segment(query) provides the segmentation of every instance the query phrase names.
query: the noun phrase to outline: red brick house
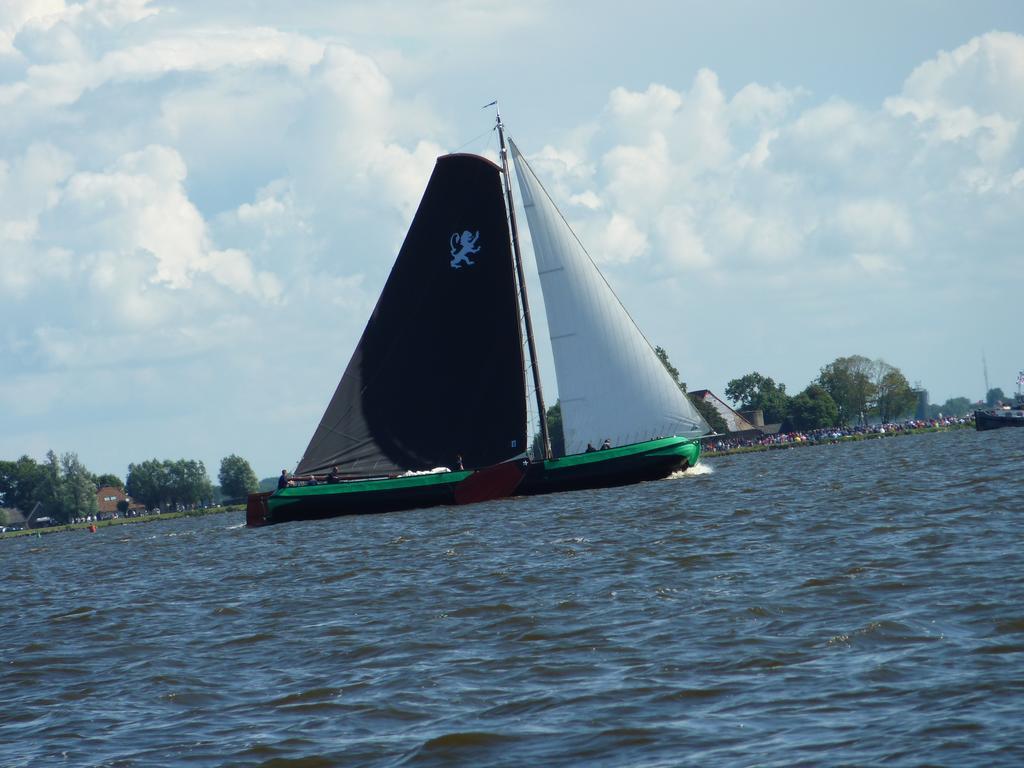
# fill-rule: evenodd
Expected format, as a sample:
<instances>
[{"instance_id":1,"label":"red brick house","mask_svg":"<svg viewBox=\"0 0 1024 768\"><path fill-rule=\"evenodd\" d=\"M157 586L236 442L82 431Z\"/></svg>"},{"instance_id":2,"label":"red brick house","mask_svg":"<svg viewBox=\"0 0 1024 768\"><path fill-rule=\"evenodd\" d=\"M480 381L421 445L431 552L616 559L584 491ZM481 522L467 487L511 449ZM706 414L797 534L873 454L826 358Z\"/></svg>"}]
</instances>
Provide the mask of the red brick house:
<instances>
[{"instance_id":1,"label":"red brick house","mask_svg":"<svg viewBox=\"0 0 1024 768\"><path fill-rule=\"evenodd\" d=\"M115 486L103 486L97 490L97 502L99 514L103 515L112 514L118 512L118 503L122 501L127 501L129 505L129 510L144 510L144 506L133 501L128 497L123 489Z\"/></svg>"}]
</instances>

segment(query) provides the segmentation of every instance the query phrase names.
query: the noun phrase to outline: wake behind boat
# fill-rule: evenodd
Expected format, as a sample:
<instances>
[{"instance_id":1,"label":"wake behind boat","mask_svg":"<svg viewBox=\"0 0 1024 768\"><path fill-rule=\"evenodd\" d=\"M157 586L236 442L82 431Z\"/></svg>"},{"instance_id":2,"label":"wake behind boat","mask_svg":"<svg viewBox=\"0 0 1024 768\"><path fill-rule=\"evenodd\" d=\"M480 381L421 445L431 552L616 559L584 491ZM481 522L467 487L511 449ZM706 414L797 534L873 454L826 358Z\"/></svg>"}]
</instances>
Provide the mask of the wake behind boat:
<instances>
[{"instance_id":1,"label":"wake behind boat","mask_svg":"<svg viewBox=\"0 0 1024 768\"><path fill-rule=\"evenodd\" d=\"M541 417L535 456L529 456L527 438L528 369L538 413L546 414L523 269L504 131L499 115L497 120L502 166L476 155L451 154L439 158L390 275L354 353L294 475L295 485L249 498L247 521L250 527L291 520L380 512L575 489L612 486L660 478L698 463L700 437L710 429L671 376L608 285L513 142L511 148L541 280L560 396L566 456L553 457L545 418ZM606 442L615 447L589 453L586 448Z\"/></svg>"}]
</instances>

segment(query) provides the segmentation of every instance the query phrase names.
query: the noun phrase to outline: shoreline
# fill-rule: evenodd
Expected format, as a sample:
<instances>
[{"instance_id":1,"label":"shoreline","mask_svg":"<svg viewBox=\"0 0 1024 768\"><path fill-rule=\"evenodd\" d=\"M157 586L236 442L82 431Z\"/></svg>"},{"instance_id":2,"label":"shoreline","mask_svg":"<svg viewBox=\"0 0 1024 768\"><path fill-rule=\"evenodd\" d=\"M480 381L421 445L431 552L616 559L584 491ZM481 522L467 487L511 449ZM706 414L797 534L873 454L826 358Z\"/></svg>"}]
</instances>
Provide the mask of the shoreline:
<instances>
[{"instance_id":1,"label":"shoreline","mask_svg":"<svg viewBox=\"0 0 1024 768\"><path fill-rule=\"evenodd\" d=\"M975 429L973 422L969 423L888 431L883 433L874 432L811 440L807 439L799 440L790 440L785 442L762 445L739 446L718 451L702 451L701 460L739 454L838 444L839 443L883 439L898 437L960 430L965 429Z\"/></svg>"},{"instance_id":2,"label":"shoreline","mask_svg":"<svg viewBox=\"0 0 1024 768\"><path fill-rule=\"evenodd\" d=\"M974 429L973 423L967 423L899 430L881 433L866 433L814 440L805 439L762 445L740 446L719 451L702 451L700 460L710 460L726 456L798 448L833 445L840 443L882 439L968 429ZM94 524L97 529L111 526L139 524L233 512L245 513L245 505L236 504L203 509L145 515L137 517L121 517L102 521L63 524L55 526L0 533L0 540L18 537L78 531L86 531Z\"/></svg>"},{"instance_id":3,"label":"shoreline","mask_svg":"<svg viewBox=\"0 0 1024 768\"><path fill-rule=\"evenodd\" d=\"M77 531L88 531L91 525L98 529L113 526L157 522L175 519L204 516L229 512L239 512L245 514L245 505L226 505L207 509L187 510L155 514L141 515L137 517L121 517L90 522L72 523L0 533L0 540L18 537Z\"/></svg>"}]
</instances>

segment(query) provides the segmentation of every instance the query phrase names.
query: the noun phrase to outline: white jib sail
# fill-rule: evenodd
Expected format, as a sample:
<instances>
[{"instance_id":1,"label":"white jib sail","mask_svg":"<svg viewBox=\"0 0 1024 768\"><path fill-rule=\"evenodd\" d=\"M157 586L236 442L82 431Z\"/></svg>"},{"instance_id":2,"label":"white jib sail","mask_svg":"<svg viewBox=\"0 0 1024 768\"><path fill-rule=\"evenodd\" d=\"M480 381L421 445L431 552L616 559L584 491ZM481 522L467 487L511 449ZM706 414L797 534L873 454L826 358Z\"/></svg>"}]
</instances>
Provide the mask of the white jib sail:
<instances>
[{"instance_id":1,"label":"white jib sail","mask_svg":"<svg viewBox=\"0 0 1024 768\"><path fill-rule=\"evenodd\" d=\"M667 436L698 437L711 429L675 382L597 268L513 142L510 143L541 281L555 366L567 455L585 451L588 441L597 448L607 438L616 446Z\"/></svg>"}]
</instances>

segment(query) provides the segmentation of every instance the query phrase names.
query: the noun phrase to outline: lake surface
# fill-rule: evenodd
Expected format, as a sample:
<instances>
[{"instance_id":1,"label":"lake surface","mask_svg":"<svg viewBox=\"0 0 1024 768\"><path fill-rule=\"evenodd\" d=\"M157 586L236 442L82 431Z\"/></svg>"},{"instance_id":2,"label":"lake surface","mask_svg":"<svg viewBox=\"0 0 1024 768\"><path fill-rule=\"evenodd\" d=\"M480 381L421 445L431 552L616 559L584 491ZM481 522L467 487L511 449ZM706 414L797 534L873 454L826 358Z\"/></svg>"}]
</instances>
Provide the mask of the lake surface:
<instances>
[{"instance_id":1,"label":"lake surface","mask_svg":"<svg viewBox=\"0 0 1024 768\"><path fill-rule=\"evenodd\" d=\"M240 513L0 541L0 766L320 766L549 765L651 766L880 764L1024 765L1024 429L981 433L969 430L715 458L691 475L637 486L448 508L245 529Z\"/></svg>"}]
</instances>

